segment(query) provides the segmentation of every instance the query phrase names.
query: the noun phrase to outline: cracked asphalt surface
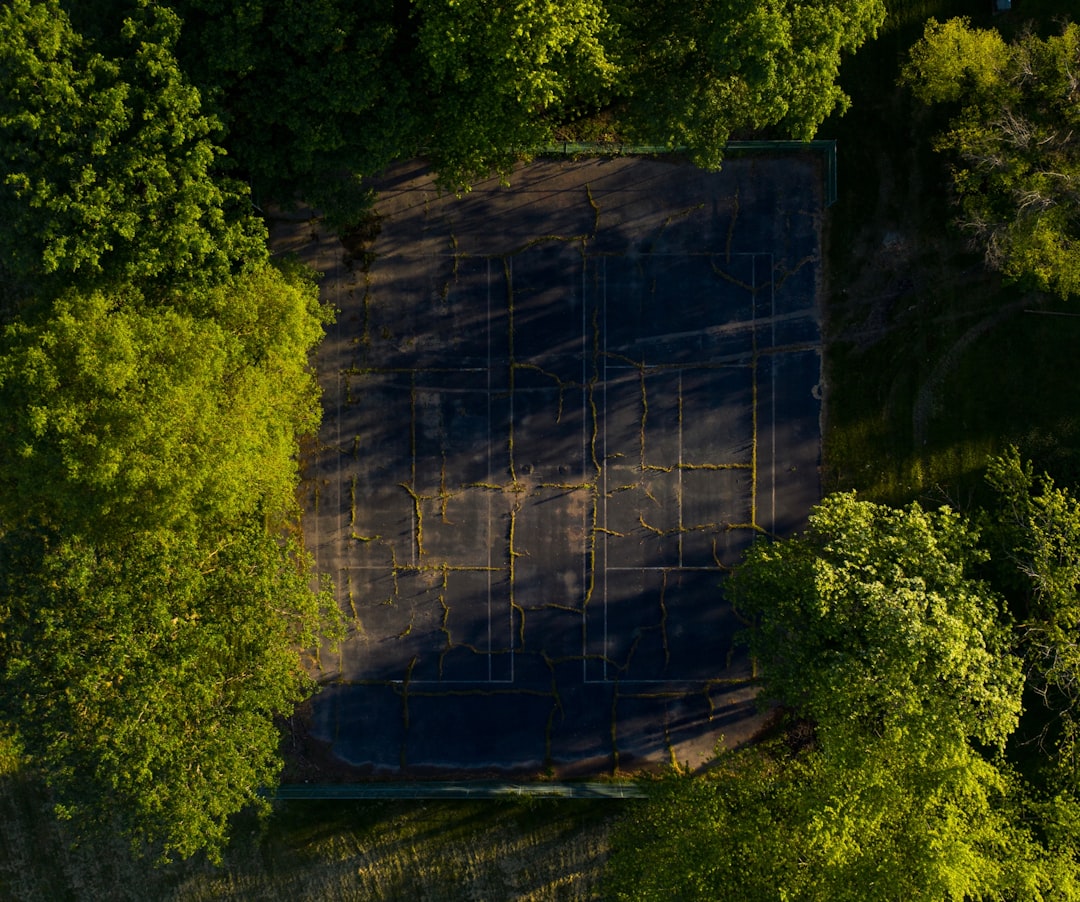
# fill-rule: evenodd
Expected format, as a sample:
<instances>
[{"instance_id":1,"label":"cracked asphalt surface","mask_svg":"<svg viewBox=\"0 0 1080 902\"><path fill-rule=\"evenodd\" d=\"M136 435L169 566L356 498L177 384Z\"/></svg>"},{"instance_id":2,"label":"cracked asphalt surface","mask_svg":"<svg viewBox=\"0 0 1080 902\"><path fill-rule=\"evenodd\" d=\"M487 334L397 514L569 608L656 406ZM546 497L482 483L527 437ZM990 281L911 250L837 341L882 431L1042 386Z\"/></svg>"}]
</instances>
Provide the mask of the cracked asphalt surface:
<instances>
[{"instance_id":1,"label":"cracked asphalt surface","mask_svg":"<svg viewBox=\"0 0 1080 902\"><path fill-rule=\"evenodd\" d=\"M297 254L325 273L321 290L341 311L317 357L325 408L322 431L306 462L305 538L322 569L332 575L351 630L339 653L322 659L324 689L313 702L312 736L358 775L596 774L707 760L718 741L743 742L758 725L751 662L732 642L742 623L723 596L723 577L754 537L797 530L819 495L821 376L819 300L824 209L822 164L818 155L798 152L731 159L718 174L680 163L633 158L542 161L520 168L507 188L492 180L460 198L440 194L420 164L398 166L378 182L378 223L346 249L316 221L300 216L274 224L274 248Z\"/></svg>"}]
</instances>

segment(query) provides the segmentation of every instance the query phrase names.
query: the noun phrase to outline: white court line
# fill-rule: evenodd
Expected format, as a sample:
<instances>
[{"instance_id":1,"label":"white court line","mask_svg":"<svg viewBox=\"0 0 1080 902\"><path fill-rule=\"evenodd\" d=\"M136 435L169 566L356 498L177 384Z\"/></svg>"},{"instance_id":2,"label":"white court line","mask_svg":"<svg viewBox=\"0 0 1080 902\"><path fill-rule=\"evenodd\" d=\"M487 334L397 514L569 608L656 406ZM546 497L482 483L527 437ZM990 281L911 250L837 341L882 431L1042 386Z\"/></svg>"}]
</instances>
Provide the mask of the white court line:
<instances>
[{"instance_id":1,"label":"white court line","mask_svg":"<svg viewBox=\"0 0 1080 902\"><path fill-rule=\"evenodd\" d=\"M607 427L608 423L607 388L607 361L608 339L607 308L607 261L605 257L603 272L602 305L602 335L603 339L602 372L602 387L603 435L601 461L602 477L604 496L603 512L604 516L604 552L602 612L603 624L603 645L602 668L604 682L608 681L608 598L607 573L609 542L609 536L606 530L608 521L607 460Z\"/></svg>"},{"instance_id":2,"label":"white court line","mask_svg":"<svg viewBox=\"0 0 1080 902\"><path fill-rule=\"evenodd\" d=\"M770 531L775 532L776 526L776 377L776 359L770 355L771 395L770 399L771 417L771 452L772 456L771 465L771 518ZM769 254L769 304L771 338L770 351L776 347L775 288L774 270L775 262L772 254Z\"/></svg>"},{"instance_id":3,"label":"white court line","mask_svg":"<svg viewBox=\"0 0 1080 902\"><path fill-rule=\"evenodd\" d=\"M587 379L588 352L591 346L588 340L587 319L588 278L590 274L588 259L583 253L582 258L581 300L581 386L582 436L581 479L583 483L587 480L589 433L589 413ZM589 560L588 547L582 548L581 566L582 579L581 600L582 680L586 678L587 624L586 594L589 584ZM589 537L589 507L586 503L582 513L582 536ZM591 536L593 567L595 574L595 534Z\"/></svg>"},{"instance_id":4,"label":"white court line","mask_svg":"<svg viewBox=\"0 0 1080 902\"><path fill-rule=\"evenodd\" d=\"M491 263L490 258L485 261L487 346L487 419L488 423L487 446L487 478L489 483L493 482L492 415L492 394L491 387L492 351L491 286L490 271ZM489 681L493 679L492 632L492 543L492 502L491 493L487 493L487 570L487 629L488 653L487 668Z\"/></svg>"},{"instance_id":5,"label":"white court line","mask_svg":"<svg viewBox=\"0 0 1080 902\"><path fill-rule=\"evenodd\" d=\"M515 321L510 315L511 306L514 301L513 274L513 255L505 259L506 296L509 351L508 359L509 403L509 420L508 427L511 431L510 436L513 436L515 410L514 395L516 389L513 370L514 357ZM508 608L508 643L510 666L510 682L514 681L515 668L514 611L512 603ZM508 562L508 578L513 566L512 557ZM514 586L512 581L508 589L512 597ZM509 546L508 551L511 556L515 553L513 548ZM490 287L490 260L489 258L488 283ZM513 454L512 448L508 447L508 456ZM514 467L514 462L511 456L509 463Z\"/></svg>"}]
</instances>

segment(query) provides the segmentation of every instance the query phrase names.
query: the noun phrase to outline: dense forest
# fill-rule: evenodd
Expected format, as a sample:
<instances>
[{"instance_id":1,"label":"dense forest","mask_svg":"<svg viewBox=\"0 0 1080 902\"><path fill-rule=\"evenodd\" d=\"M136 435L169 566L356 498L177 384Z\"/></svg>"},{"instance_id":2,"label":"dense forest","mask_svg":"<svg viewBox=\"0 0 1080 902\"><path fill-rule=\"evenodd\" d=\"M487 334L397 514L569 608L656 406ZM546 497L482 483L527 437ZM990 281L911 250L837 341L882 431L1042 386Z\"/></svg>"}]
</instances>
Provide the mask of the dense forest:
<instances>
[{"instance_id":1,"label":"dense forest","mask_svg":"<svg viewBox=\"0 0 1080 902\"><path fill-rule=\"evenodd\" d=\"M345 230L369 209L365 180L396 160L426 157L447 190L461 191L561 138L640 142L677 148L698 166L717 167L732 137L808 138L849 106L839 66L886 22L882 0L627 0L527 0L511 5L465 0L7 0L0 9L0 613L0 709L9 755L46 787L51 806L84 836L121 827L136 852L157 860L224 855L237 811L261 809L281 770L280 724L315 687L302 668L303 651L340 633L340 617L297 537L298 442L319 428L319 391L309 359L333 313L321 305L312 273L269 254L261 205L306 200ZM803 536L757 544L728 584L776 717L772 734L754 747L722 755L705 775L666 774L617 826L604 891L615 899L739 899L1064 899L1080 897L1080 503L1012 449L984 460L979 503L888 506L843 491L822 501ZM1069 298L1080 292L1080 28L1065 24L1012 37L957 19L929 23L907 58L901 79L934 124L960 233L989 268L1027 291Z\"/></svg>"}]
</instances>

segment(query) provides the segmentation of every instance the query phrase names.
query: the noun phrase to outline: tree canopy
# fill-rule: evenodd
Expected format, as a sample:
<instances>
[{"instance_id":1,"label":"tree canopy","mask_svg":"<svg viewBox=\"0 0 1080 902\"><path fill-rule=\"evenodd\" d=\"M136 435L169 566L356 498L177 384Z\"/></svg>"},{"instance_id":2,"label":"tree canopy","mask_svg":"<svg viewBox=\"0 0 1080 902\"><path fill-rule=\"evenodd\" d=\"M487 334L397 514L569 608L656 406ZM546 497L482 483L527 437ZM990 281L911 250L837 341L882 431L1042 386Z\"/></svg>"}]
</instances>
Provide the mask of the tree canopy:
<instances>
[{"instance_id":1,"label":"tree canopy","mask_svg":"<svg viewBox=\"0 0 1080 902\"><path fill-rule=\"evenodd\" d=\"M970 750L952 758L926 761L909 758L901 745L868 741L840 756L826 747L794 753L780 741L725 755L703 775L670 774L647 786L649 799L635 803L616 827L605 882L605 897L622 902L658 902L669 899L703 902L736 897L747 902L770 902L777 899L823 902L937 902L968 899L1063 900L1076 898L1080 883L1069 843L1047 842L1029 825L1038 818L1016 779Z\"/></svg>"},{"instance_id":2,"label":"tree canopy","mask_svg":"<svg viewBox=\"0 0 1080 902\"><path fill-rule=\"evenodd\" d=\"M213 100L229 131L228 145L256 183L280 194L298 190L334 205L332 184L347 173L372 176L391 162L422 154L430 160L446 186L459 190L492 172L507 173L514 160L550 142L578 119L602 112L619 135L648 143L688 148L698 164L718 166L730 135L764 129L781 136L809 139L827 115L848 102L835 82L841 57L873 36L886 15L883 0L824 0L813 5L786 0L763 2L603 2L599 0L528 0L510 6L466 0L272 2L261 0L238 5L217 0L181 0L177 7L185 23L180 45L184 67Z\"/></svg>"},{"instance_id":3,"label":"tree canopy","mask_svg":"<svg viewBox=\"0 0 1080 902\"><path fill-rule=\"evenodd\" d=\"M314 430L318 422L318 388L307 366L308 354L322 334L323 312L312 280L266 264L207 289L196 285L162 303L150 304L136 288L66 292L57 298L48 314L33 321L17 320L0 330L0 405L8 413L0 429L0 522L9 525L37 519L84 534L191 525L204 517L229 519L259 509L278 515L290 507L298 472L293 457L299 437Z\"/></svg>"},{"instance_id":4,"label":"tree canopy","mask_svg":"<svg viewBox=\"0 0 1080 902\"><path fill-rule=\"evenodd\" d=\"M1029 684L1033 695L1043 701L1043 711L1033 712L1042 723L1037 741L1046 753L1041 760L1051 775L1051 784L1080 797L1080 594L1080 503L1068 490L1057 487L1047 475L1036 479L1031 464L1022 462L1016 449L991 462L988 477L997 493L999 514L994 521L994 533L1011 586L1016 587L1022 618L1018 626L1029 670Z\"/></svg>"},{"instance_id":5,"label":"tree canopy","mask_svg":"<svg viewBox=\"0 0 1080 902\"><path fill-rule=\"evenodd\" d=\"M299 650L319 643L318 627L334 622L332 595L311 593L308 560L295 545L268 534L261 521L249 519L205 536L193 531L138 533L111 542L68 538L54 530L10 530L0 541L0 663L4 689L0 701L4 718L17 724L24 749L37 766L44 769L67 817L114 826L117 819L138 847L185 858L202 849L218 860L227 838L229 816L249 805L266 808L257 790L275 784L281 765L276 717L289 716L311 687L300 666Z\"/></svg>"},{"instance_id":6,"label":"tree canopy","mask_svg":"<svg viewBox=\"0 0 1080 902\"><path fill-rule=\"evenodd\" d=\"M1003 603L972 571L987 555L977 546L978 532L969 522L948 508L927 512L916 504L899 510L858 500L854 494L831 495L814 508L805 533L782 543L756 543L728 585L729 598L755 623L749 634L750 651L762 664L765 696L785 702L826 730L856 725L870 736L907 735L933 744L974 742L1000 748L1015 728L1020 711L1021 661L1010 652L1011 633L1002 623Z\"/></svg>"},{"instance_id":7,"label":"tree canopy","mask_svg":"<svg viewBox=\"0 0 1080 902\"><path fill-rule=\"evenodd\" d=\"M319 427L319 388L308 361L331 314L320 305L312 274L289 262L272 261L246 185L226 176L221 126L175 56L182 22L172 8L145 0L84 4L100 15L90 34L76 28L58 0L12 0L0 9L0 259L0 720L51 790L58 809L81 825L118 823L138 848L168 858L202 851L219 860L232 814L249 805L267 808L259 792L274 785L282 765L277 722L313 690L300 651L336 634L340 620L300 544L287 536L295 528L298 440Z\"/></svg>"},{"instance_id":8,"label":"tree canopy","mask_svg":"<svg viewBox=\"0 0 1080 902\"><path fill-rule=\"evenodd\" d=\"M936 144L953 159L952 179L960 204L960 224L983 250L988 264L1006 275L1066 298L1080 293L1080 82L1075 75L1080 64L1080 25L1067 23L1060 34L1044 39L1030 32L1007 44L996 31L973 28L967 19L953 19L943 23L930 19L922 40L914 46L903 77L926 104L944 104L955 113L948 129Z\"/></svg>"},{"instance_id":9,"label":"tree canopy","mask_svg":"<svg viewBox=\"0 0 1080 902\"><path fill-rule=\"evenodd\" d=\"M807 531L792 540L756 543L732 577L727 591L751 624L746 637L761 669L764 700L782 705L781 733L772 741L725 754L700 777L674 774L662 780L619 828L609 869L609 889L613 899L717 899L738 885L740 898L817 900L1068 899L1080 892L1080 874L1074 852L1075 803L1069 794L1042 796L1032 791L1002 755L1021 713L1023 666L1002 600L975 572L987 562L976 525L947 508L929 512L914 504L900 510L864 502L850 494L829 496L813 510Z\"/></svg>"},{"instance_id":10,"label":"tree canopy","mask_svg":"<svg viewBox=\"0 0 1080 902\"><path fill-rule=\"evenodd\" d=\"M611 4L617 28L618 96L624 105L627 125L635 137L646 142L688 147L695 162L712 169L720 164L729 136L762 129L786 137L809 141L830 112L847 109L848 99L836 82L842 56L875 35L885 16L885 4L879 1L799 3L786 0L692 3L679 0L649 3L626 2Z\"/></svg>"},{"instance_id":11,"label":"tree canopy","mask_svg":"<svg viewBox=\"0 0 1080 902\"><path fill-rule=\"evenodd\" d=\"M241 264L265 257L265 230L252 214L245 187L213 176L223 150L212 141L218 124L202 111L199 93L179 69L172 51L181 21L166 7L141 4L123 24L124 56L107 60L75 30L57 0L16 0L0 9L0 156L4 173L0 188L0 212L6 224L0 239L0 265L6 281L39 294L46 285L67 286L74 278L85 284L170 282L212 282Z\"/></svg>"}]
</instances>

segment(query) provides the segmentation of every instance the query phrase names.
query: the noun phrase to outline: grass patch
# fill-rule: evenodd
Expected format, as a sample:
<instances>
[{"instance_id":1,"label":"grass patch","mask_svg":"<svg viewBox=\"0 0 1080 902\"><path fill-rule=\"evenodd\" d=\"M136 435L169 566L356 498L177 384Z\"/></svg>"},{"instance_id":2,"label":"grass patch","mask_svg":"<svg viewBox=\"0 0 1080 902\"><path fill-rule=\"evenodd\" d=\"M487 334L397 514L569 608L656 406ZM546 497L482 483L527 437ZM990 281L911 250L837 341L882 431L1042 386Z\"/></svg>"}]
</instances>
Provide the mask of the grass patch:
<instances>
[{"instance_id":1,"label":"grass patch","mask_svg":"<svg viewBox=\"0 0 1080 902\"><path fill-rule=\"evenodd\" d=\"M444 802L310 801L279 803L268 823L238 817L234 841L220 870L198 860L158 869L132 858L121 840L74 844L70 833L52 817L45 795L32 779L0 775L0 898L15 900L184 900L188 902L261 899L266 901L305 899L378 900L459 900L465 898L539 900L597 899L600 874L607 853L610 822L620 807L607 800L448 801Z\"/></svg>"},{"instance_id":2,"label":"grass patch","mask_svg":"<svg viewBox=\"0 0 1080 902\"><path fill-rule=\"evenodd\" d=\"M1048 296L1026 293L985 270L980 257L953 228L947 162L932 151L932 140L948 123L943 112L923 110L896 82L911 45L921 36L925 19L968 15L978 27L1000 26L1007 35L1020 26L1020 19L989 16L985 3L962 0L915 0L894 3L879 39L863 48L845 65L841 81L853 100L852 112L825 125L822 136L838 139L841 194L832 212L826 242L829 266L825 311L827 399L823 483L826 491L857 489L869 498L899 505L913 499L966 506L981 499L986 458L1013 444L1061 481L1075 484L1080 477L1076 437L1080 428L1080 396L1071 364L1080 335L1080 320L1026 313L1025 309L1063 312ZM1031 2L1024 7L1028 18L1060 13Z\"/></svg>"}]
</instances>

